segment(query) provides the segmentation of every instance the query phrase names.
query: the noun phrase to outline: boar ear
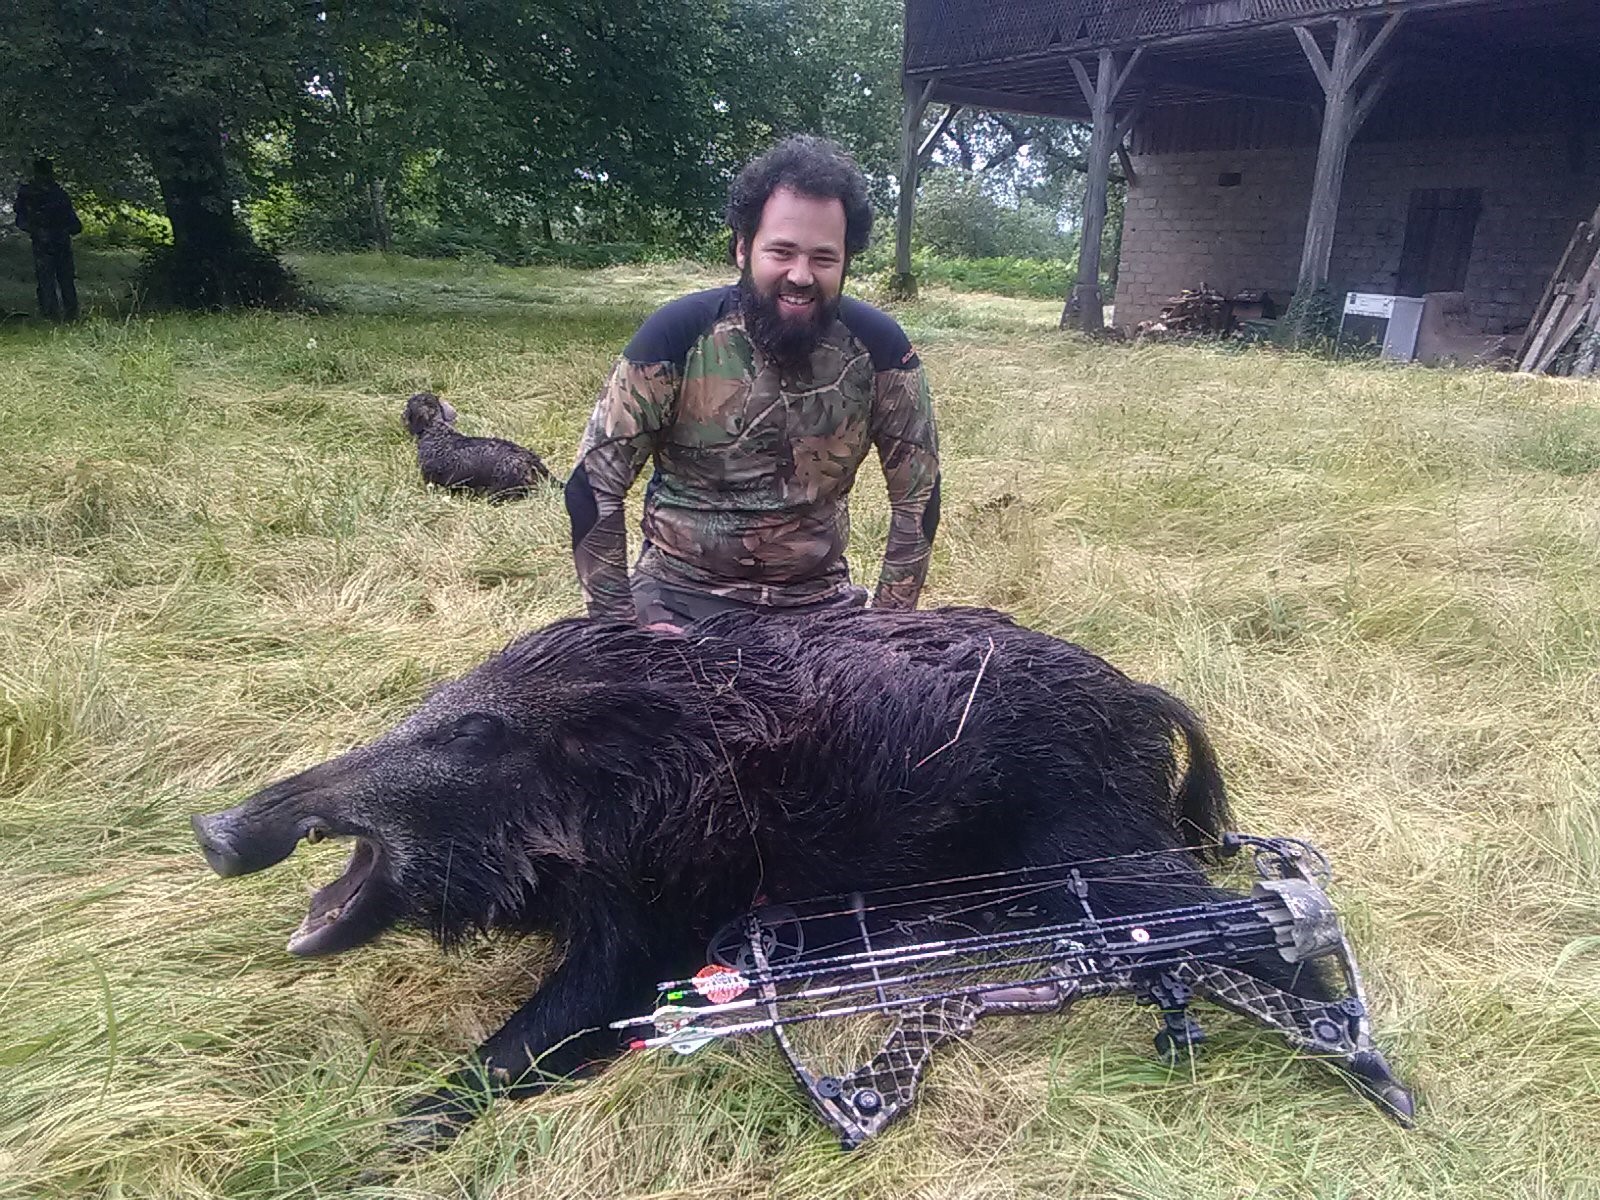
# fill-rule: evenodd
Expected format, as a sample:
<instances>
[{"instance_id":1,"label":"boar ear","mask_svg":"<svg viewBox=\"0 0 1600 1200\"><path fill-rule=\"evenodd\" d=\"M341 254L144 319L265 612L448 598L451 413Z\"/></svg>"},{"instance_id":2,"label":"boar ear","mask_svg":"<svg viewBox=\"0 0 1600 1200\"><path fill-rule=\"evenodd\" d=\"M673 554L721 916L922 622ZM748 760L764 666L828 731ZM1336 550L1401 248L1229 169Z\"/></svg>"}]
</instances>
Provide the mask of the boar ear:
<instances>
[{"instance_id":1,"label":"boar ear","mask_svg":"<svg viewBox=\"0 0 1600 1200\"><path fill-rule=\"evenodd\" d=\"M564 696L562 710L556 714L555 727L558 745L566 755L581 761L626 762L641 754L649 755L672 732L683 716L680 706L666 694L635 684L593 684Z\"/></svg>"}]
</instances>

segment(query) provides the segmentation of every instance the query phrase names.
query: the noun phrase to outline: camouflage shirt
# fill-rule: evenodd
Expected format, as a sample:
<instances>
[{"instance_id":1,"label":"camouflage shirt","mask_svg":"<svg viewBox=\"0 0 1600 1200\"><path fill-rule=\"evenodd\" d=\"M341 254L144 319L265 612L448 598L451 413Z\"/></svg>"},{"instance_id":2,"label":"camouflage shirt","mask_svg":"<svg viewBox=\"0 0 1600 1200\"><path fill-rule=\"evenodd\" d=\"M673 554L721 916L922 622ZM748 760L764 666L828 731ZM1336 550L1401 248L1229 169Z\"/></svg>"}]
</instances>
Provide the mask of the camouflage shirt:
<instances>
[{"instance_id":1,"label":"camouflage shirt","mask_svg":"<svg viewBox=\"0 0 1600 1200\"><path fill-rule=\"evenodd\" d=\"M851 587L844 554L849 532L847 497L868 450L877 447L893 514L874 604L881 608L914 609L926 575L938 516L939 474L934 416L922 366L905 335L892 317L848 297L806 365L787 371L768 361L746 334L735 285L683 297L652 314L625 349L597 399L566 491L578 575L591 616L634 619L627 569L623 500L647 461L654 464L642 524L645 546L635 569L664 583L758 604L789 607L828 601Z\"/></svg>"}]
</instances>

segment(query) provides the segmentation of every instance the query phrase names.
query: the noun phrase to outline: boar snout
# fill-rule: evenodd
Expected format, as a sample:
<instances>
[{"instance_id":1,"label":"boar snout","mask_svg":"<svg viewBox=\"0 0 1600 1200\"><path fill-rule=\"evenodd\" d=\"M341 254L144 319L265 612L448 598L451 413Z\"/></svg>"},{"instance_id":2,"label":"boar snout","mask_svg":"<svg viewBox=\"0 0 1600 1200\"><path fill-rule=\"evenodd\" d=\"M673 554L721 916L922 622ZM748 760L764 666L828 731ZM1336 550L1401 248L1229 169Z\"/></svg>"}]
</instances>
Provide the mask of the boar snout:
<instances>
[{"instance_id":1,"label":"boar snout","mask_svg":"<svg viewBox=\"0 0 1600 1200\"><path fill-rule=\"evenodd\" d=\"M219 876L230 877L256 872L281 862L293 852L301 833L292 822L248 823L242 819L238 808L208 815L197 814L191 817L191 825L208 864Z\"/></svg>"}]
</instances>

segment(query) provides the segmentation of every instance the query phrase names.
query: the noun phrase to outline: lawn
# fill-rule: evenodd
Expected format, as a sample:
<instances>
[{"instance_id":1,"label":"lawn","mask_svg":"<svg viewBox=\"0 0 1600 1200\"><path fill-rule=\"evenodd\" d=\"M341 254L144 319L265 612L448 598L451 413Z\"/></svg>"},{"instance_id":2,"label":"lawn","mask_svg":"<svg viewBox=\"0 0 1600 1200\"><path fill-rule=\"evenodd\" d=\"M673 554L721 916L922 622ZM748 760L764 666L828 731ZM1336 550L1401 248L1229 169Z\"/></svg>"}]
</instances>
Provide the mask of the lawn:
<instances>
[{"instance_id":1,"label":"lawn","mask_svg":"<svg viewBox=\"0 0 1600 1200\"><path fill-rule=\"evenodd\" d=\"M1417 1130L1394 1128L1329 1072L1225 1013L1202 1011L1211 1039L1193 1060L1169 1070L1151 1052L1151 1014L1115 999L1081 1006L1071 1017L991 1022L938 1056L913 1114L874 1145L842 1155L763 1042L621 1064L597 1081L497 1110L449 1149L372 1182L388 1117L526 997L550 959L541 941L494 942L448 956L409 932L336 960L297 961L282 950L312 888L337 873L338 847L305 847L277 870L224 882L205 869L186 822L387 728L429 689L526 629L580 610L559 493L495 507L424 488L399 417L407 393L428 386L457 405L465 431L513 437L565 468L609 361L653 303L722 278L706 268L519 269L348 256L301 258L296 266L337 309L327 315L137 317L115 302L124 262L84 256L99 314L68 330L4 321L0 329L0 976L0 1197L760 1197L811 1198L1586 1196L1600 1187L1600 385L1172 346L1099 346L1054 330L1060 304L938 291L897 310L931 372L944 447L945 503L927 602L992 604L1172 689L1208 718L1245 830L1310 837L1334 859L1337 899L1366 968L1380 1042L1421 1099ZM888 512L870 469L855 504L854 571L873 579ZM0 311L27 307L28 288L10 281Z\"/></svg>"}]
</instances>

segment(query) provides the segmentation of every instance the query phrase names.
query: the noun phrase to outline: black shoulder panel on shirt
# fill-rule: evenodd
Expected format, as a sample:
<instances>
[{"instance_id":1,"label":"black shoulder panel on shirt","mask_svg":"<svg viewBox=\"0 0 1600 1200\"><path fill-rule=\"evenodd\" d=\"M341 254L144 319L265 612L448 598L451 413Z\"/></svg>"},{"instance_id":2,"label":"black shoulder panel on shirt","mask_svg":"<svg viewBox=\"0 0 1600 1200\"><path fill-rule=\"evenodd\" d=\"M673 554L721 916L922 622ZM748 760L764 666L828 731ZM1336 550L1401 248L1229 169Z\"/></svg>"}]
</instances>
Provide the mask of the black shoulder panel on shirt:
<instances>
[{"instance_id":1,"label":"black shoulder panel on shirt","mask_svg":"<svg viewBox=\"0 0 1600 1200\"><path fill-rule=\"evenodd\" d=\"M584 465L580 462L564 486L564 497L571 524L571 545L575 551L599 520L598 504Z\"/></svg>"},{"instance_id":2,"label":"black shoulder panel on shirt","mask_svg":"<svg viewBox=\"0 0 1600 1200\"><path fill-rule=\"evenodd\" d=\"M623 351L623 355L629 362L640 363L674 362L682 367L692 346L736 301L737 287L725 286L684 296L659 308L641 325Z\"/></svg>"},{"instance_id":3,"label":"black shoulder panel on shirt","mask_svg":"<svg viewBox=\"0 0 1600 1200\"><path fill-rule=\"evenodd\" d=\"M875 371L913 369L920 365L918 357L907 336L893 317L871 305L850 297L843 297L840 303L839 317L849 330L868 349Z\"/></svg>"}]
</instances>

